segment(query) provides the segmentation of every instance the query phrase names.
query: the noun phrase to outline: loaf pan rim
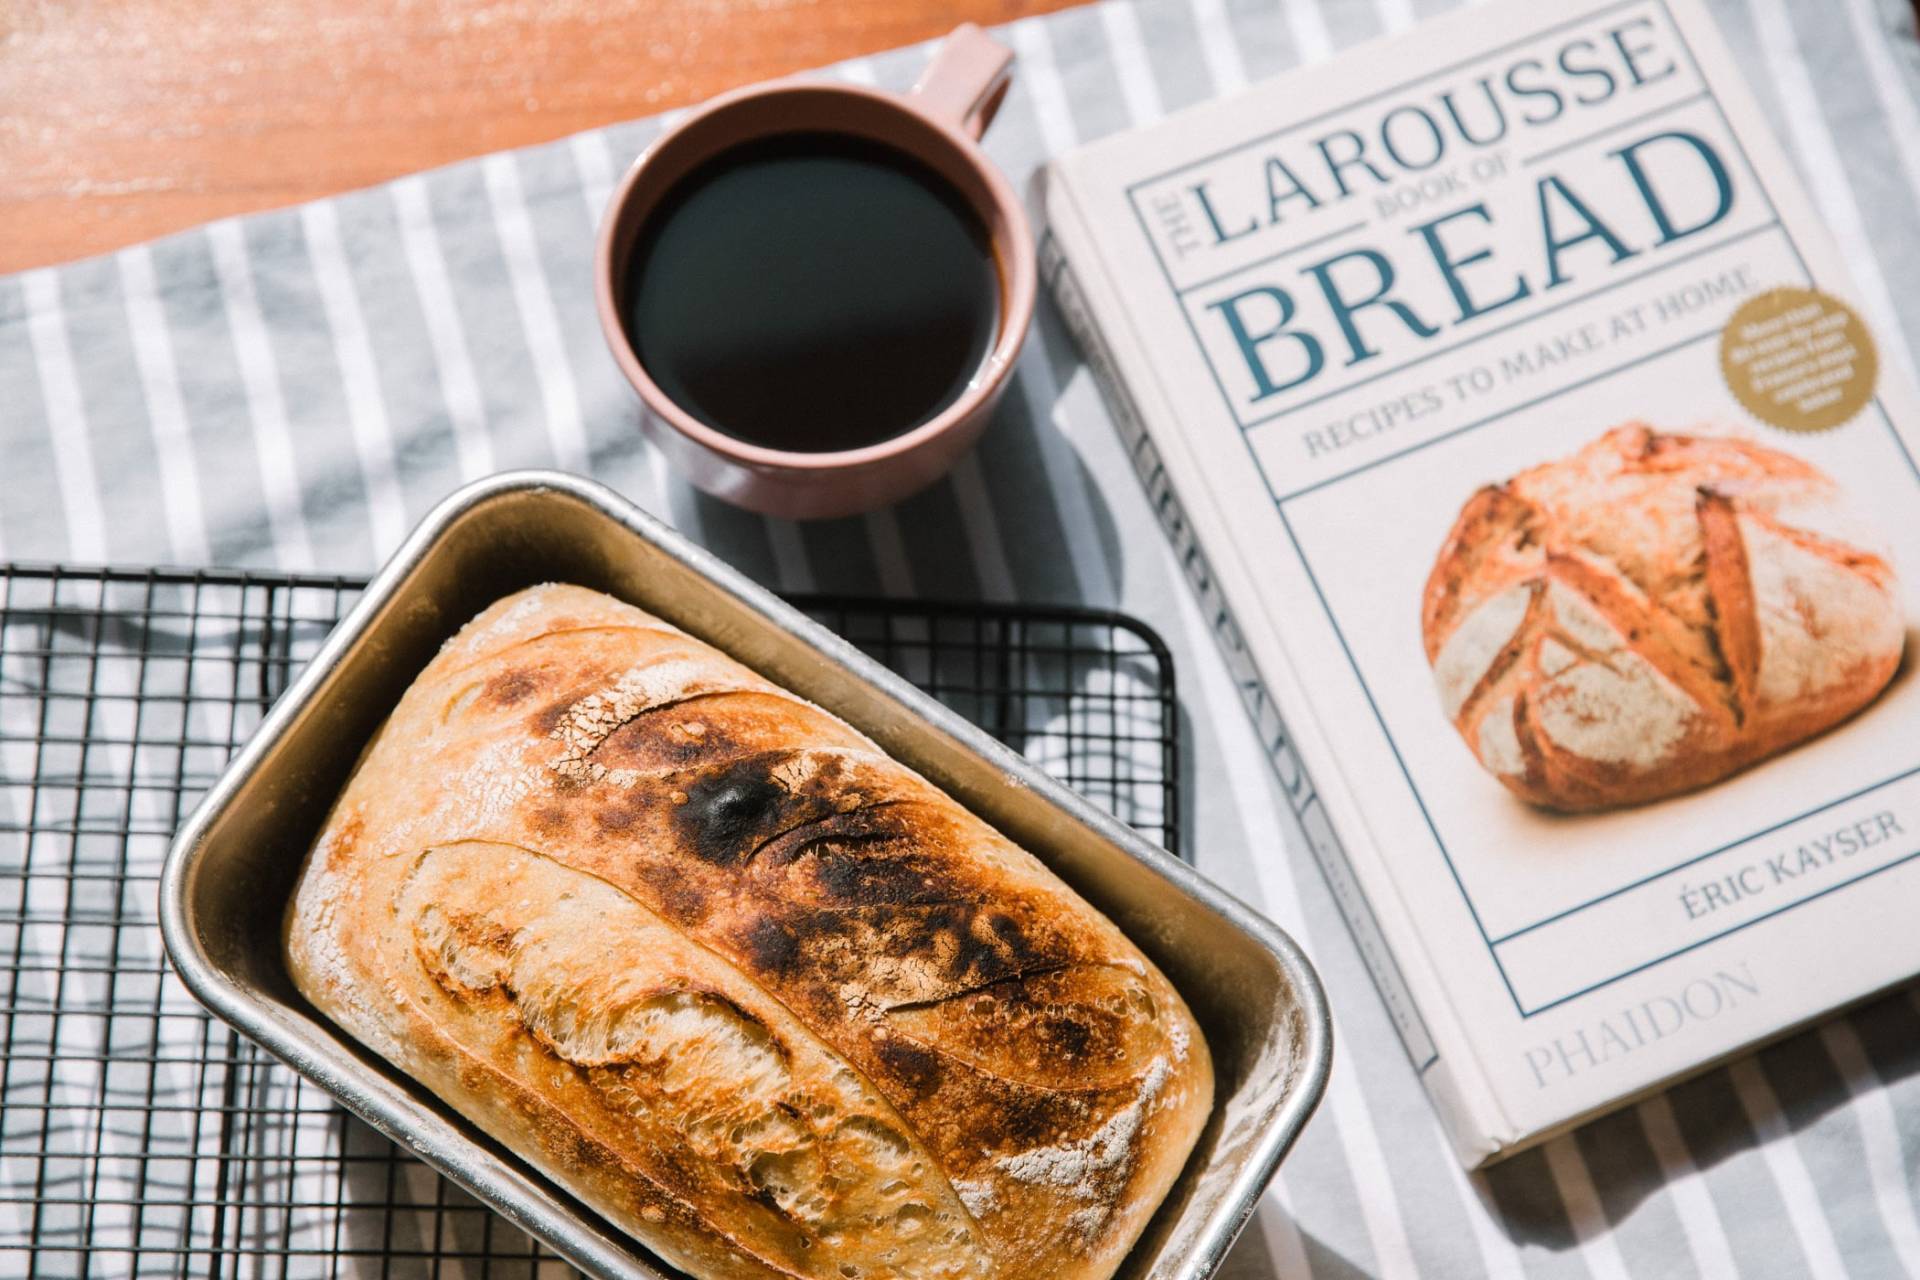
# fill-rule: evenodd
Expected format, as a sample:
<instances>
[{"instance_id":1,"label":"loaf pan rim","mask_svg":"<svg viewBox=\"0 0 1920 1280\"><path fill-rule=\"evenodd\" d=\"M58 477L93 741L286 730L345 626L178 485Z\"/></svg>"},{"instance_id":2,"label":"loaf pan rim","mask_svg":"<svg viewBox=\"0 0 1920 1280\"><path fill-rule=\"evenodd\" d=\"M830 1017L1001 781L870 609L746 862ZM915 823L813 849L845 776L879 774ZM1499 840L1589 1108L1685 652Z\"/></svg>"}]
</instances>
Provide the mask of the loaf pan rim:
<instances>
[{"instance_id":1,"label":"loaf pan rim","mask_svg":"<svg viewBox=\"0 0 1920 1280\"><path fill-rule=\"evenodd\" d=\"M1206 1280L1218 1267L1325 1090L1332 1054L1332 1024L1318 976L1298 945L1279 927L948 708L600 483L552 470L507 471L464 485L429 512L372 580L182 825L169 848L159 883L159 925L172 964L195 999L376 1128L588 1273L609 1277L673 1276L648 1261L637 1271L631 1249L646 1247L583 1208L538 1173L465 1132L423 1087L367 1067L365 1051L331 1024L297 1016L238 981L206 951L191 896L220 821L347 658L402 596L403 588L455 526L486 505L529 495L552 494L578 503L702 577L709 585L800 638L1005 776L1008 785L1030 791L1238 929L1270 957L1301 1015L1292 1060L1263 1132L1252 1142L1182 1257L1154 1272L1155 1280ZM1199 1176L1190 1166L1180 1181Z\"/></svg>"}]
</instances>

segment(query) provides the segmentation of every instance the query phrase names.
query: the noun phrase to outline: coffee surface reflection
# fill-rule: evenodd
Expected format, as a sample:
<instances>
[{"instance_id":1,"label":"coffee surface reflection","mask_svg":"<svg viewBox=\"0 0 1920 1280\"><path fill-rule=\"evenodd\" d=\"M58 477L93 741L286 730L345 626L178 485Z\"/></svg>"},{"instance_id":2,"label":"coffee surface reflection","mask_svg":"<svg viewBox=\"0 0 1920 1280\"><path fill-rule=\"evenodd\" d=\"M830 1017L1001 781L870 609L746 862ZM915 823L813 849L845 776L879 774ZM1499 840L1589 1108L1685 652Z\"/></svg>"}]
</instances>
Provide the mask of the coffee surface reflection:
<instances>
[{"instance_id":1,"label":"coffee surface reflection","mask_svg":"<svg viewBox=\"0 0 1920 1280\"><path fill-rule=\"evenodd\" d=\"M987 232L969 203L930 167L895 148L845 135L795 133L761 139L720 152L690 173L644 223L627 272L623 321L637 356L663 393L708 426L751 444L799 452L841 451L879 443L925 424L964 393L994 343L1000 318L1000 285Z\"/></svg>"}]
</instances>

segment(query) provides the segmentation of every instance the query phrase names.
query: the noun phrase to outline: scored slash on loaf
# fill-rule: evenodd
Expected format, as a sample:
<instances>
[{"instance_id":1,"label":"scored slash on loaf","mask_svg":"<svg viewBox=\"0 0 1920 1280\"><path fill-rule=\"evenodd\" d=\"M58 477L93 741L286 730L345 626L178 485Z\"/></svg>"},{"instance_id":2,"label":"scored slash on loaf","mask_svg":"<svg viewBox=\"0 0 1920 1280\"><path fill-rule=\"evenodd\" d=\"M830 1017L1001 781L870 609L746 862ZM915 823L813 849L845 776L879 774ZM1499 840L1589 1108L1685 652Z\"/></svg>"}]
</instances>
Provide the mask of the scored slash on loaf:
<instances>
[{"instance_id":1,"label":"scored slash on loaf","mask_svg":"<svg viewBox=\"0 0 1920 1280\"><path fill-rule=\"evenodd\" d=\"M1483 765L1520 797L1549 808L1578 811L1639 803L1711 784L1843 721L1878 697L1900 664L1906 629L1893 570L1884 558L1855 544L1836 484L1820 470L1789 454L1736 438L1667 434L1635 423L1613 429L1568 458L1543 464L1472 495L1446 539L1425 588L1421 629L1444 711Z\"/></svg>"},{"instance_id":2,"label":"scored slash on loaf","mask_svg":"<svg viewBox=\"0 0 1920 1280\"><path fill-rule=\"evenodd\" d=\"M1183 1165L1212 1106L1208 1049L1178 993L1117 929L1032 858L844 723L641 610L579 587L545 586L500 601L465 627L420 675L364 754L304 867L286 922L287 963L298 987L322 1012L667 1260L698 1277L1107 1277L1127 1251Z\"/></svg>"}]
</instances>

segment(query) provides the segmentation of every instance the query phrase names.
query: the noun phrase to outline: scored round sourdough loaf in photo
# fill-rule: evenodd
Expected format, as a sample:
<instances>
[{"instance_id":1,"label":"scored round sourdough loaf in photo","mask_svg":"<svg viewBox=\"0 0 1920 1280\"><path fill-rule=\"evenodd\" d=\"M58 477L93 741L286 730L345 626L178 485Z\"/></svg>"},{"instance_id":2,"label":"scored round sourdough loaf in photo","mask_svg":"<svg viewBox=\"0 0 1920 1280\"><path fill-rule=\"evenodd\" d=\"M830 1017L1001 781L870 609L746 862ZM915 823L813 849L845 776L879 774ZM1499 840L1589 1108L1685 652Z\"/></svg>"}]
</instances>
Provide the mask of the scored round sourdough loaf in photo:
<instances>
[{"instance_id":1,"label":"scored round sourdough loaf in photo","mask_svg":"<svg viewBox=\"0 0 1920 1280\"><path fill-rule=\"evenodd\" d=\"M846 724L647 613L585 588L543 585L499 601L468 624L426 667L364 753L305 865L285 920L286 957L297 987L323 1013L589 1205L694 1277L1091 1279L1110 1275L1179 1173L1212 1107L1208 1048L1179 994L1119 930L1034 859Z\"/></svg>"},{"instance_id":2,"label":"scored round sourdough loaf in photo","mask_svg":"<svg viewBox=\"0 0 1920 1280\"><path fill-rule=\"evenodd\" d=\"M1736 438L1669 434L1633 423L1612 429L1577 452L1478 491L1465 505L1439 553L1424 591L1421 630L1444 710L1482 764L1518 796L1551 809L1582 811L1639 803L1710 784L1843 721L1877 697L1899 667L1907 630L1888 560L1848 540L1852 520L1832 479L1793 455Z\"/></svg>"}]
</instances>

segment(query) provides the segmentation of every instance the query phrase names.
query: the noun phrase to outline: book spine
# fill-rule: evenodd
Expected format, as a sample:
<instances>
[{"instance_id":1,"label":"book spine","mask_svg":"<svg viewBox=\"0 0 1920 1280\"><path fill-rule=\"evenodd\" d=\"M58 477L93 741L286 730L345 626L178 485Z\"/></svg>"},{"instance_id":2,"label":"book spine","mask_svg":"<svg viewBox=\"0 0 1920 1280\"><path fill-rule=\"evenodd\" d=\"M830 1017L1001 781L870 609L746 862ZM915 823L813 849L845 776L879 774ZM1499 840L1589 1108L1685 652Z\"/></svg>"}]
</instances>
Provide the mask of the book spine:
<instances>
[{"instance_id":1,"label":"book spine","mask_svg":"<svg viewBox=\"0 0 1920 1280\"><path fill-rule=\"evenodd\" d=\"M1423 1077L1439 1061L1436 1047L1301 759L1294 749L1277 708L1261 680L1256 663L1206 557L1120 367L1106 341L1059 237L1049 228L1040 241L1040 270L1066 323L1084 353L1137 474L1217 642L1270 763L1275 770L1308 843L1381 994L1411 1063Z\"/></svg>"}]
</instances>

